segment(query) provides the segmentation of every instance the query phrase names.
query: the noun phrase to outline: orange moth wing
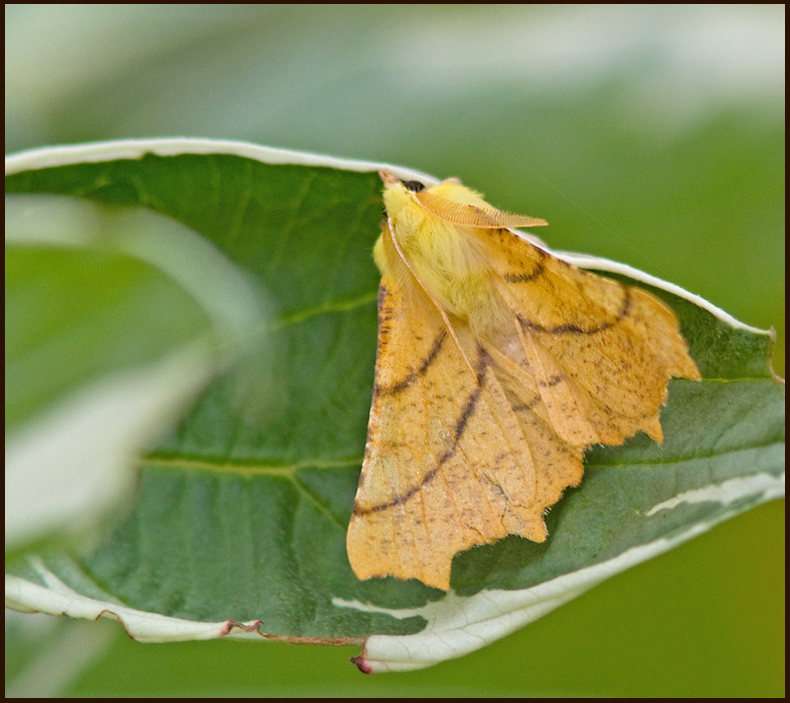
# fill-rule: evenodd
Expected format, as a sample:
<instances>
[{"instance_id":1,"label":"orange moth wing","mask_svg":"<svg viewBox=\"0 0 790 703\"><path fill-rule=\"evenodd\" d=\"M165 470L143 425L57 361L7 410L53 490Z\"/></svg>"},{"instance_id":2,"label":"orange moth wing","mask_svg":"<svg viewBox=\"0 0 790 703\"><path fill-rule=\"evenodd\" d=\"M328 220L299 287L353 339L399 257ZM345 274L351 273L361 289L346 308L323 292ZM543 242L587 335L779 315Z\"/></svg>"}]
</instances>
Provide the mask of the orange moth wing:
<instances>
[{"instance_id":1,"label":"orange moth wing","mask_svg":"<svg viewBox=\"0 0 790 703\"><path fill-rule=\"evenodd\" d=\"M453 555L512 533L540 543L548 536L542 515L559 500L564 489L581 482L584 450L595 443L619 444L640 430L661 442L660 414L670 377L700 378L672 312L654 297L641 290L581 270L560 260L508 228L544 224L543 220L498 211L453 179L425 189L383 173L388 219L374 253L383 275L379 293L379 335L374 390L364 462L346 542L351 567L359 579L390 575L402 579L415 578L438 589L449 590Z\"/></svg>"}]
</instances>

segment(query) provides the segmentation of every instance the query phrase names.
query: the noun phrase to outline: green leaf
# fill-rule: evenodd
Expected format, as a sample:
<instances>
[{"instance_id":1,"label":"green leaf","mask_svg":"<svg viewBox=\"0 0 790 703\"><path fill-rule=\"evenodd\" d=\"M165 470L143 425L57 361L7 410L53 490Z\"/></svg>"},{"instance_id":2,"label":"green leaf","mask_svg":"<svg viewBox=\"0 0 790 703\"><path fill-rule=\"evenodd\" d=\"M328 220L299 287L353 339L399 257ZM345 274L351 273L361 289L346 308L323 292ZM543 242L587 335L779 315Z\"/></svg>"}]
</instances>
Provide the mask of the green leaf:
<instances>
[{"instance_id":1,"label":"green leaf","mask_svg":"<svg viewBox=\"0 0 790 703\"><path fill-rule=\"evenodd\" d=\"M11 554L9 599L17 607L87 617L114 612L134 638L151 641L265 634L294 641L366 642L358 664L365 671L415 669L471 651L534 620L614 574L700 534L721 521L784 493L784 389L770 374L771 335L742 325L706 302L641 273L600 260L586 259L586 265L648 287L675 309L704 381L673 380L662 420L666 441L660 446L640 433L621 447L601 447L588 452L583 485L568 492L547 516L550 539L539 545L513 536L455 557L450 594L417 583L383 578L360 583L352 574L345 553L345 535L362 458L375 361L377 272L370 255L381 215L377 166L227 143L163 141L125 142L32 152L12 157L5 187L8 193L45 193L77 197L112 208L143 207L184 224L216 248L228 265L266 291L270 317L254 326L255 350L235 355L162 439L139 459L137 488L121 512L89 539L62 544L50 540ZM83 379L54 364L35 370L50 395L29 397L23 325L16 324L8 342L19 351L9 371L20 418L45 404L46 399ZM34 259L21 266L16 260L64 252L13 250L6 255L15 278L24 285L40 267ZM18 321L37 316L36 299L11 296L8 313ZM116 314L93 283L87 318ZM181 281L207 313L220 340L245 336L221 334L208 297ZM70 329L69 319L52 309L52 329ZM159 332L151 333L162 347L174 346ZM161 256L179 258L179 248L172 246ZM80 275L54 265L71 282ZM114 291L125 303L135 294ZM90 251L79 264L90 269Z\"/></svg>"}]
</instances>

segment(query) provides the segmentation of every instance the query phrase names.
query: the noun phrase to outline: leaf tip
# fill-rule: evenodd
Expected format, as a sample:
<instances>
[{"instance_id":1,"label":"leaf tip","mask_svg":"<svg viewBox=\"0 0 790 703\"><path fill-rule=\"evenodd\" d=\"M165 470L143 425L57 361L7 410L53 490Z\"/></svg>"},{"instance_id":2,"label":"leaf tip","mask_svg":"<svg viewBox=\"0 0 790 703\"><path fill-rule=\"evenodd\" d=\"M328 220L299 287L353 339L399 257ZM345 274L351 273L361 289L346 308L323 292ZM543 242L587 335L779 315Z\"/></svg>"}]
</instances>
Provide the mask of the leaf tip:
<instances>
[{"instance_id":1,"label":"leaf tip","mask_svg":"<svg viewBox=\"0 0 790 703\"><path fill-rule=\"evenodd\" d=\"M352 663L363 673L368 675L372 673L372 668L365 658L364 647L361 654L355 657L352 657L348 660Z\"/></svg>"}]
</instances>

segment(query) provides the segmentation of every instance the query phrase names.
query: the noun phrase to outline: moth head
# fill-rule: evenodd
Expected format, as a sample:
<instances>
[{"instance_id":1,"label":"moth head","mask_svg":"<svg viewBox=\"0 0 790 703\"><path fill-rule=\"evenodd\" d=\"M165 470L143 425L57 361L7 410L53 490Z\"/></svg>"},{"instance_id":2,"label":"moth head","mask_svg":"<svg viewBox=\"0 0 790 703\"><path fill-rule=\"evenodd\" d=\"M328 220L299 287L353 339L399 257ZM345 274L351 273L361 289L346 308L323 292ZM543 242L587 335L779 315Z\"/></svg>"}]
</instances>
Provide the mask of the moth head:
<instances>
[{"instance_id":1,"label":"moth head","mask_svg":"<svg viewBox=\"0 0 790 703\"><path fill-rule=\"evenodd\" d=\"M449 206L462 206L474 203L490 208L483 200L481 195L463 186L460 180L456 178L450 178L436 184L428 185L418 180L401 180L386 170L378 172L384 184L383 196L386 212L390 220L397 219L401 216L411 214L415 216L435 215L431 208L425 206L425 202L432 203L440 203L446 201Z\"/></svg>"},{"instance_id":2,"label":"moth head","mask_svg":"<svg viewBox=\"0 0 790 703\"><path fill-rule=\"evenodd\" d=\"M413 180L403 181L387 171L378 172L384 184L383 194L384 204L388 219L392 220L397 219L408 210L418 207L412 196L425 190L426 186L421 181Z\"/></svg>"}]
</instances>

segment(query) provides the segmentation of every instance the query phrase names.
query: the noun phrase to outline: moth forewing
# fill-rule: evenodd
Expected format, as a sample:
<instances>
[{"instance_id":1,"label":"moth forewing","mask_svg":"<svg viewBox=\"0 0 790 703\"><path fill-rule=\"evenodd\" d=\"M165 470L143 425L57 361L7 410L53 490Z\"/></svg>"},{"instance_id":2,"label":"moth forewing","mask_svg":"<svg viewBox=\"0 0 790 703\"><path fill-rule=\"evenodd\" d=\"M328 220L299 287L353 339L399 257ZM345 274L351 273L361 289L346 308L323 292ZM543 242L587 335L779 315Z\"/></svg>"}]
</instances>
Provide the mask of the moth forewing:
<instances>
[{"instance_id":1,"label":"moth forewing","mask_svg":"<svg viewBox=\"0 0 790 703\"><path fill-rule=\"evenodd\" d=\"M700 378L671 311L649 294L567 265L509 228L547 224L543 220L500 212L454 178L426 188L415 182L402 183L389 174L383 174L388 221L374 253L383 275L379 299L379 342L365 459L347 540L350 563L358 578L392 575L402 579L414 578L447 591L454 554L512 533L537 542L547 538L543 516L567 488L581 481L583 451L593 443L618 444L641 429L661 441L659 414L671 376Z\"/></svg>"}]
</instances>

